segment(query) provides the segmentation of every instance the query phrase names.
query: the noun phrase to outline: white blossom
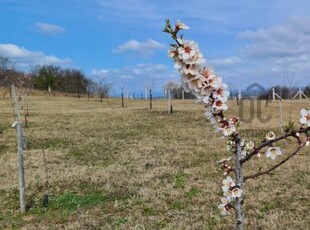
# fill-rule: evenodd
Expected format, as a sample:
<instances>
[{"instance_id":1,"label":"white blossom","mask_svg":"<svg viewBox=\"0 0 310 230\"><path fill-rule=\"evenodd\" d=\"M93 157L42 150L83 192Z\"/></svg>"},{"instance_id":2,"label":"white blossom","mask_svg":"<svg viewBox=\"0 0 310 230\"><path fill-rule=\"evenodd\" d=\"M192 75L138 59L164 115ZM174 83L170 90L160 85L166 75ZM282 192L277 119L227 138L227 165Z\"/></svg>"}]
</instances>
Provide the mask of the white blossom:
<instances>
[{"instance_id":1,"label":"white blossom","mask_svg":"<svg viewBox=\"0 0 310 230\"><path fill-rule=\"evenodd\" d=\"M230 203L231 199L231 197L222 197L221 199L221 203L222 204L218 205L218 207L221 211L222 216L223 215L225 215L229 214L229 211L231 207Z\"/></svg>"},{"instance_id":2,"label":"white blossom","mask_svg":"<svg viewBox=\"0 0 310 230\"><path fill-rule=\"evenodd\" d=\"M247 142L245 148L247 149L245 150L250 150L254 149L255 145L253 141L248 141L250 142Z\"/></svg>"},{"instance_id":3,"label":"white blossom","mask_svg":"<svg viewBox=\"0 0 310 230\"><path fill-rule=\"evenodd\" d=\"M300 123L303 124L308 125L306 126L310 127L310 110L302 109L301 108L300 115L301 113Z\"/></svg>"},{"instance_id":4,"label":"white blossom","mask_svg":"<svg viewBox=\"0 0 310 230\"><path fill-rule=\"evenodd\" d=\"M278 155L282 155L282 153L280 149L280 147L269 147L266 152L266 156L267 158L270 157L273 161Z\"/></svg>"},{"instance_id":5,"label":"white blossom","mask_svg":"<svg viewBox=\"0 0 310 230\"><path fill-rule=\"evenodd\" d=\"M180 21L179 19L176 24L176 29L179 30L184 30L189 29L189 26L188 26Z\"/></svg>"},{"instance_id":6,"label":"white blossom","mask_svg":"<svg viewBox=\"0 0 310 230\"><path fill-rule=\"evenodd\" d=\"M242 197L241 196L243 192L242 189L241 189L237 187L233 188L231 192L232 194L232 198Z\"/></svg>"},{"instance_id":7,"label":"white blossom","mask_svg":"<svg viewBox=\"0 0 310 230\"><path fill-rule=\"evenodd\" d=\"M236 127L234 125L231 125L227 126L223 128L222 127L223 133L224 136L228 136L235 132L236 132Z\"/></svg>"},{"instance_id":8,"label":"white blossom","mask_svg":"<svg viewBox=\"0 0 310 230\"><path fill-rule=\"evenodd\" d=\"M273 131L271 131L266 134L266 138L267 140L271 140L275 139L275 135Z\"/></svg>"},{"instance_id":9,"label":"white blossom","mask_svg":"<svg viewBox=\"0 0 310 230\"><path fill-rule=\"evenodd\" d=\"M222 181L223 185L222 188L223 192L227 192L228 191L233 187L235 186L235 181L234 183L233 179L229 176L227 177Z\"/></svg>"},{"instance_id":10,"label":"white blossom","mask_svg":"<svg viewBox=\"0 0 310 230\"><path fill-rule=\"evenodd\" d=\"M194 56L198 54L199 50L198 49L198 45L197 43L193 41L185 40L186 41L182 41L182 45L184 46L180 46L178 49L178 54L179 58L183 60L184 62L184 63L188 64L188 60L189 60L194 57Z\"/></svg>"}]
</instances>

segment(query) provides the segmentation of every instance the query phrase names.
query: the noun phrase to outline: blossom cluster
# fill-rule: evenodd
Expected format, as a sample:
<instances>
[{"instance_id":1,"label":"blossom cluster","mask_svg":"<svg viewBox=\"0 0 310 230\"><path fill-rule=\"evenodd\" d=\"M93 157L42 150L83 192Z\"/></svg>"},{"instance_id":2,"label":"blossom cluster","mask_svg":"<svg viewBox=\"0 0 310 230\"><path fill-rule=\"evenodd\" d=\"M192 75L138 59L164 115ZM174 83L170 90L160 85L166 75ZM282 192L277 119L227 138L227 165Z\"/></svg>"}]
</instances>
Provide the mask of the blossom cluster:
<instances>
[{"instance_id":1,"label":"blossom cluster","mask_svg":"<svg viewBox=\"0 0 310 230\"><path fill-rule=\"evenodd\" d=\"M276 160L275 159L278 155L282 155L282 153L280 149L280 147L276 147L272 146L268 148L267 148L266 152L266 156L267 158L271 158L272 160ZM271 141L275 139L276 136L273 131L271 131L267 133L265 137L267 141Z\"/></svg>"},{"instance_id":2,"label":"blossom cluster","mask_svg":"<svg viewBox=\"0 0 310 230\"><path fill-rule=\"evenodd\" d=\"M241 197L243 192L241 188L237 185L236 184L234 180L229 176L228 176L222 181L223 187L222 185L223 196L221 199L221 204L217 207L221 210L221 214L224 215L229 214L229 212L233 207L233 203L235 199Z\"/></svg>"},{"instance_id":3,"label":"blossom cluster","mask_svg":"<svg viewBox=\"0 0 310 230\"><path fill-rule=\"evenodd\" d=\"M222 182L222 189L223 195L221 199L221 204L217 206L221 211L221 215L226 215L230 213L229 211L234 208L234 202L236 198L240 198L242 196L243 192L243 191L237 183L233 180L231 176L228 176L228 175L229 173L234 171L234 169L230 166L229 161L233 158L231 157L227 158L225 158L216 162L222 165L222 169L224 170L224 175L226 175L227 176ZM234 145L233 141L229 141L228 145Z\"/></svg>"},{"instance_id":4,"label":"blossom cluster","mask_svg":"<svg viewBox=\"0 0 310 230\"><path fill-rule=\"evenodd\" d=\"M194 94L198 100L205 105L206 109L205 115L208 118L218 131L222 131L224 136L229 136L236 131L235 123L239 120L236 117L228 120L223 116L223 111L228 109L227 103L229 95L228 86L222 82L222 78L216 75L214 71L210 68L206 67L206 61L201 53L197 42L176 37L176 33L181 30L190 28L178 20L174 30L168 23L164 31L173 34L177 44L173 44L171 48L168 52L168 56L173 59L175 68L177 69L181 77L183 86L185 91Z\"/></svg>"},{"instance_id":5,"label":"blossom cluster","mask_svg":"<svg viewBox=\"0 0 310 230\"><path fill-rule=\"evenodd\" d=\"M225 175L231 174L229 173L233 171L233 170L229 163L229 161L233 158L231 157L227 158L225 158L218 161L216 162L223 165L221 166L223 167L221 167L224 172L224 176Z\"/></svg>"}]
</instances>

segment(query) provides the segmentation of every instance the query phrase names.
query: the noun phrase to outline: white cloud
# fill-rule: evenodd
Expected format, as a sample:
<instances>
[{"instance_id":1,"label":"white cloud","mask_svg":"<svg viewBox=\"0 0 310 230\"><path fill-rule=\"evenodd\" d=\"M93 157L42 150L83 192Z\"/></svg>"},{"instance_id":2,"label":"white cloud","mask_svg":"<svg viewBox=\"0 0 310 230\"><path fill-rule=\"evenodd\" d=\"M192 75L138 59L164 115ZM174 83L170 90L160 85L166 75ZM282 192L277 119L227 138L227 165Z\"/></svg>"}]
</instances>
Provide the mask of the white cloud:
<instances>
[{"instance_id":1,"label":"white cloud","mask_svg":"<svg viewBox=\"0 0 310 230\"><path fill-rule=\"evenodd\" d=\"M40 32L44 34L51 35L57 34L65 32L65 29L60 26L53 24L51 24L39 22L40 23L34 23L34 25L37 29Z\"/></svg>"},{"instance_id":2,"label":"white cloud","mask_svg":"<svg viewBox=\"0 0 310 230\"><path fill-rule=\"evenodd\" d=\"M261 63L259 68L263 69L267 72L271 70L276 70L281 79L283 70L288 70L295 79L297 83L302 85L309 84L310 60L310 18L300 17L291 17L286 22L286 23L268 28L261 28L255 31L248 30L239 34L238 38L244 39L250 42L244 49L244 53L247 57L247 61ZM269 75L271 76L275 76L275 71Z\"/></svg>"},{"instance_id":3,"label":"white cloud","mask_svg":"<svg viewBox=\"0 0 310 230\"><path fill-rule=\"evenodd\" d=\"M0 44L0 56L8 57L8 58L12 59L17 66L22 68L26 68L30 66L31 65L43 65L47 64L62 65L68 65L73 62L68 58L62 59L52 55L46 55L45 53L38 51L31 51L23 47L18 46L14 44Z\"/></svg>"},{"instance_id":4,"label":"white cloud","mask_svg":"<svg viewBox=\"0 0 310 230\"><path fill-rule=\"evenodd\" d=\"M230 66L240 64L242 61L239 57L235 56L231 56L233 57L224 58L214 59L210 59L209 61L212 65L217 66Z\"/></svg>"},{"instance_id":5,"label":"white cloud","mask_svg":"<svg viewBox=\"0 0 310 230\"><path fill-rule=\"evenodd\" d=\"M160 43L159 42L152 39L149 39L143 42L140 42L136 40L132 39L120 45L115 49L114 48L113 53L131 52L135 52L144 55L149 55L155 51L155 50L162 49L166 47L164 44Z\"/></svg>"},{"instance_id":6,"label":"white cloud","mask_svg":"<svg viewBox=\"0 0 310 230\"><path fill-rule=\"evenodd\" d=\"M91 71L91 75L98 77L105 77L109 71L110 70L104 69L96 70L98 69L94 69Z\"/></svg>"},{"instance_id":7,"label":"white cloud","mask_svg":"<svg viewBox=\"0 0 310 230\"><path fill-rule=\"evenodd\" d=\"M245 53L251 57L258 58L290 58L294 57L298 60L302 56L308 55L310 51L310 19L304 18L303 19L294 17L289 20L286 24L273 27L266 29L261 28L256 31L246 31L239 34L238 37L244 39L252 40L254 42L246 46Z\"/></svg>"},{"instance_id":8,"label":"white cloud","mask_svg":"<svg viewBox=\"0 0 310 230\"><path fill-rule=\"evenodd\" d=\"M22 47L19 47L13 44L0 44L0 54L7 57L14 57L16 58L21 57L25 57L31 54L31 52Z\"/></svg>"}]
</instances>

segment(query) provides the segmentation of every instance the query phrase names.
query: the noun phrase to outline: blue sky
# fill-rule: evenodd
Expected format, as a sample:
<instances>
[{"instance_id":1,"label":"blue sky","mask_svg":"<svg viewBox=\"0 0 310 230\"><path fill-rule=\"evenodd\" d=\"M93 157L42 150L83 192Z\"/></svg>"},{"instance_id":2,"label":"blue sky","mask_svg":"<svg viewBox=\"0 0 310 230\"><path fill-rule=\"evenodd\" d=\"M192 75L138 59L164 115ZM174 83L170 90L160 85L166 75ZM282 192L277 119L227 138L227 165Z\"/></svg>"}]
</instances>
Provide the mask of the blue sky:
<instances>
[{"instance_id":1,"label":"blue sky","mask_svg":"<svg viewBox=\"0 0 310 230\"><path fill-rule=\"evenodd\" d=\"M90 79L97 80L104 79L112 84L115 92L124 91L139 93L143 92L146 85L151 84L154 90L159 92L167 81L179 81L179 77L173 68L173 63L167 56L167 51L171 42L169 35L162 32L166 17L175 23L178 18L191 28L184 32L185 39L196 40L209 65L229 84L230 89L244 89L251 83L256 82L266 87L278 84L285 85L305 86L310 84L310 0L236 0L232 1L222 0L181 0L177 1L161 0L52 0L0 0L0 56L10 57L19 69L28 70L34 65L50 64L81 69Z\"/></svg>"}]
</instances>

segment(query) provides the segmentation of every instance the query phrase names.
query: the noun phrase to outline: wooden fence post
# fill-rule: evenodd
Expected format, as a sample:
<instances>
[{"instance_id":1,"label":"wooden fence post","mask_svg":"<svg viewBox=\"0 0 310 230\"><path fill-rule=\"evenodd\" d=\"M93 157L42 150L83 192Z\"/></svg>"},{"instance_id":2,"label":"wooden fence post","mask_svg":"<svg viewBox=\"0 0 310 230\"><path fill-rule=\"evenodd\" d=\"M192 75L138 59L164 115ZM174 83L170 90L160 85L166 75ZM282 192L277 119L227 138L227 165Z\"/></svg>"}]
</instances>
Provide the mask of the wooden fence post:
<instances>
[{"instance_id":1,"label":"wooden fence post","mask_svg":"<svg viewBox=\"0 0 310 230\"><path fill-rule=\"evenodd\" d=\"M173 112L173 110L171 96L171 92L169 88L168 90L168 114L174 113Z\"/></svg>"},{"instance_id":2,"label":"wooden fence post","mask_svg":"<svg viewBox=\"0 0 310 230\"><path fill-rule=\"evenodd\" d=\"M20 205L21 213L25 213L26 212L25 195L25 183L24 168L23 149L23 134L22 127L21 118L16 91L14 84L12 87L13 98L14 97L15 112L17 119L17 135L18 153L19 173L19 181L20 201Z\"/></svg>"},{"instance_id":3,"label":"wooden fence post","mask_svg":"<svg viewBox=\"0 0 310 230\"><path fill-rule=\"evenodd\" d=\"M123 106L124 108L124 94L122 90L121 95L122 108Z\"/></svg>"},{"instance_id":4,"label":"wooden fence post","mask_svg":"<svg viewBox=\"0 0 310 230\"><path fill-rule=\"evenodd\" d=\"M150 109L152 109L152 89L149 89L149 93L150 105Z\"/></svg>"}]
</instances>

